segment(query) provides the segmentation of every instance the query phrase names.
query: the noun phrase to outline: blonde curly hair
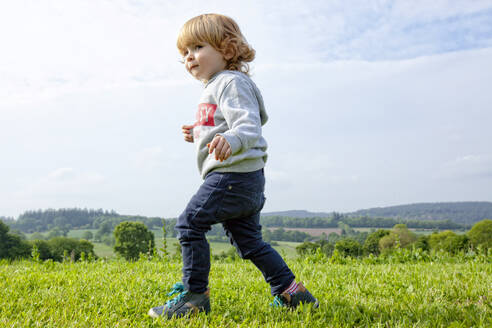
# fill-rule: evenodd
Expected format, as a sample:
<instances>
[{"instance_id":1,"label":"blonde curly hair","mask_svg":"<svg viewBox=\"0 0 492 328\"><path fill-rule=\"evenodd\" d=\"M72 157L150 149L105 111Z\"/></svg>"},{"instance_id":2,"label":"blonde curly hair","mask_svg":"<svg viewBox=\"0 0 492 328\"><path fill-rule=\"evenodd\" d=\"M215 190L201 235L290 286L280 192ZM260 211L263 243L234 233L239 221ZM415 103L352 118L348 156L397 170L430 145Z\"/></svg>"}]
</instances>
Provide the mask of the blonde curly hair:
<instances>
[{"instance_id":1,"label":"blonde curly hair","mask_svg":"<svg viewBox=\"0 0 492 328\"><path fill-rule=\"evenodd\" d=\"M226 60L227 64L226 69L231 70L239 71L249 75L249 67L248 62L254 61L255 55L255 51L247 42L245 38L242 34L237 24L232 18L218 14L204 14L195 17L187 21L181 29L177 41L177 47L180 53L184 56L187 47L202 42L206 42L225 56L226 53L233 56L228 60Z\"/></svg>"}]
</instances>

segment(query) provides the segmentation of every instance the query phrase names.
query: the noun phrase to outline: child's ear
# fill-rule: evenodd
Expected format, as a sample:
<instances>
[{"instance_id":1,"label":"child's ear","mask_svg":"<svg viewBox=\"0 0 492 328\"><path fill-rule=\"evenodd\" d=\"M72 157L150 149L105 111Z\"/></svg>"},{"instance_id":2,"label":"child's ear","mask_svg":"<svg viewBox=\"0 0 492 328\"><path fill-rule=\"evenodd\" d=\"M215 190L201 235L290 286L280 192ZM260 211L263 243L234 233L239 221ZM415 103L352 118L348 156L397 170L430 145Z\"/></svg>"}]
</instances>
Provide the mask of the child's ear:
<instances>
[{"instance_id":1,"label":"child's ear","mask_svg":"<svg viewBox=\"0 0 492 328\"><path fill-rule=\"evenodd\" d=\"M227 61L233 58L235 54L235 52L232 46L230 46L226 48L224 53L223 55L225 60L227 60Z\"/></svg>"}]
</instances>

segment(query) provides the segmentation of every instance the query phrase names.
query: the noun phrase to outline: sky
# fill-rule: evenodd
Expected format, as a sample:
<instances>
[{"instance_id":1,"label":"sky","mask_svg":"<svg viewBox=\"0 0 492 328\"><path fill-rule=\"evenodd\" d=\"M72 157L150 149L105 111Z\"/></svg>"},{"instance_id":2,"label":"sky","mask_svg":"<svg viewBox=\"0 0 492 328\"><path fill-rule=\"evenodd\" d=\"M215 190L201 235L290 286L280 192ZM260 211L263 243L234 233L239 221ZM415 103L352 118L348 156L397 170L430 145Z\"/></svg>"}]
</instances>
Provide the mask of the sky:
<instances>
[{"instance_id":1,"label":"sky","mask_svg":"<svg viewBox=\"0 0 492 328\"><path fill-rule=\"evenodd\" d=\"M180 125L193 123L202 86L185 71L175 45L179 29L188 19L203 13L220 13L233 17L257 54L252 66L252 78L262 92L269 118L262 131L269 145L266 169L266 202L264 212L298 209L329 212L347 212L365 208L424 202L469 201L492 201L492 1L405 1L230 1L85 0L37 1L0 1L0 216L16 217L25 211L52 208L83 208L113 210L121 214L169 217L177 217L202 182L196 163L194 146L183 141Z\"/></svg>"}]
</instances>

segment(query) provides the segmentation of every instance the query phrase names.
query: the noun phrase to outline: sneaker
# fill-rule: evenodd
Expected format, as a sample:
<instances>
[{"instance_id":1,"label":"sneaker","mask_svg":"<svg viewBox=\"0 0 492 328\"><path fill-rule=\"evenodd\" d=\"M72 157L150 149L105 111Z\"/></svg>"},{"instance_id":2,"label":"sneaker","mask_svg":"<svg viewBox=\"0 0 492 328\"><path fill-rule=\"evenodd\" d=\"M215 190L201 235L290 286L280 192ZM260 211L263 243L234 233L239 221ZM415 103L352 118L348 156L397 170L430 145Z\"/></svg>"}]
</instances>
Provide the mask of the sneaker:
<instances>
[{"instance_id":1,"label":"sneaker","mask_svg":"<svg viewBox=\"0 0 492 328\"><path fill-rule=\"evenodd\" d=\"M148 315L154 318L157 318L161 316L167 316L170 320L173 316L177 318L187 315L198 314L196 313L202 312L209 313L210 309L209 289L204 293L193 293L185 289L184 285L181 283L176 283L172 288L171 292L166 295L171 296L177 294L179 294L171 300L167 301L165 305L152 308L149 310Z\"/></svg>"},{"instance_id":2,"label":"sneaker","mask_svg":"<svg viewBox=\"0 0 492 328\"><path fill-rule=\"evenodd\" d=\"M307 290L301 282L299 282L297 291L291 295L287 292L283 292L282 294L274 296L274 301L269 305L276 307L286 307L292 309L296 308L302 303L306 304L310 303L314 303L313 307L318 309L319 304L317 299Z\"/></svg>"}]
</instances>

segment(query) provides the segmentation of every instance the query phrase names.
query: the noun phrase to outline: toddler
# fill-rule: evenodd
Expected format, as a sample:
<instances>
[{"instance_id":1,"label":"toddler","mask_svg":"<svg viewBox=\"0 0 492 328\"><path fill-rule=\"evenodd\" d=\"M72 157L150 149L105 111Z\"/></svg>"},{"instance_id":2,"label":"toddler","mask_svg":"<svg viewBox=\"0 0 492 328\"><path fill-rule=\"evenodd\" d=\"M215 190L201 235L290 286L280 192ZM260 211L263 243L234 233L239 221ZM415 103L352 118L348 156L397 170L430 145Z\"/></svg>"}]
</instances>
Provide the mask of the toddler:
<instances>
[{"instance_id":1,"label":"toddler","mask_svg":"<svg viewBox=\"0 0 492 328\"><path fill-rule=\"evenodd\" d=\"M280 255L267 243L262 240L260 220L260 212L265 202L264 191L265 178L263 169L267 158L267 144L262 135L262 126L268 121L261 93L248 75L249 67L247 63L254 59L255 52L246 41L235 21L226 16L215 14L204 14L191 19L182 27L177 42L186 70L204 85L194 124L181 126L185 141L196 143L198 169L204 181L179 218L175 227L182 250L183 270L182 283L175 284L170 295L178 294L164 305L150 309L149 316L179 317L203 311L209 313L210 307L208 281L210 266L210 250L205 234L213 224L221 223L227 235L241 258L251 260L262 273L274 297L274 305L295 308L301 303L312 303L317 308L318 302L301 283L296 282L294 275Z\"/></svg>"}]
</instances>

